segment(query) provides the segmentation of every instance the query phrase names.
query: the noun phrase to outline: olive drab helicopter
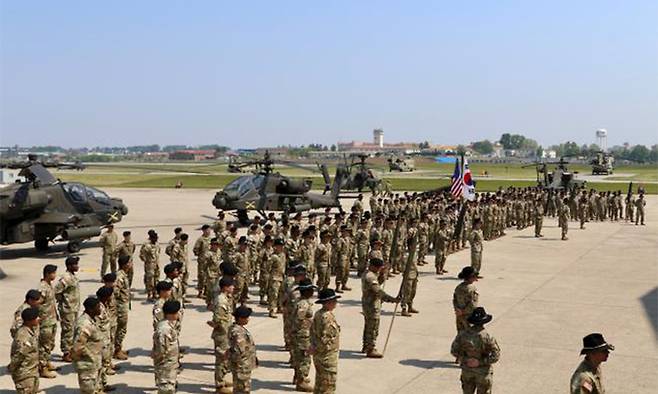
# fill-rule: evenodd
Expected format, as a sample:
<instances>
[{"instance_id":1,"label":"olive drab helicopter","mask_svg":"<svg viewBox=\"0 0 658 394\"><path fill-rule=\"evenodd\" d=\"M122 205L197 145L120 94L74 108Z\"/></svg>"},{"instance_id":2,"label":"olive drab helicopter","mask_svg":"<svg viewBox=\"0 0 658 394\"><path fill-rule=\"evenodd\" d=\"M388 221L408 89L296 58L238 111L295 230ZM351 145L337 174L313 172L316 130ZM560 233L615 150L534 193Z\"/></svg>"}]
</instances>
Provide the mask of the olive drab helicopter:
<instances>
[{"instance_id":1,"label":"olive drab helicopter","mask_svg":"<svg viewBox=\"0 0 658 394\"><path fill-rule=\"evenodd\" d=\"M409 157L401 157L393 155L387 159L389 166L389 172L395 171L402 172L413 172L415 169L415 163L413 158Z\"/></svg>"},{"instance_id":2,"label":"olive drab helicopter","mask_svg":"<svg viewBox=\"0 0 658 394\"><path fill-rule=\"evenodd\" d=\"M368 155L364 153L360 153L350 155L350 162L345 155L342 163L338 164L337 169L339 169L347 175L343 180L341 186L341 190L355 191L362 192L363 189L369 189L373 193L377 193L390 190L390 185L378 175L373 166L366 162Z\"/></svg>"},{"instance_id":3,"label":"olive drab helicopter","mask_svg":"<svg viewBox=\"0 0 658 394\"><path fill-rule=\"evenodd\" d=\"M613 174L614 168L614 158L612 154L602 151L597 151L590 161L590 165L592 166L592 175L609 175Z\"/></svg>"},{"instance_id":4,"label":"olive drab helicopter","mask_svg":"<svg viewBox=\"0 0 658 394\"><path fill-rule=\"evenodd\" d=\"M56 164L37 161L36 156L30 155L27 161L2 164L0 167L20 170L18 175L26 179L0 188L0 244L22 243L33 241L37 250L44 251L48 249L51 242L62 240L68 241L67 250L72 253L78 252L84 240L100 235L101 228L109 224L119 222L129 211L121 199L109 197L105 192L81 183L61 182L50 173L46 167L80 169L80 164Z\"/></svg>"},{"instance_id":5,"label":"olive drab helicopter","mask_svg":"<svg viewBox=\"0 0 658 394\"><path fill-rule=\"evenodd\" d=\"M522 168L532 167L536 167L538 186L548 190L571 190L581 188L586 185L586 181L582 180L576 178L576 173L573 173L568 170L566 165L569 164L562 156L558 162L537 162L533 164L522 166ZM552 165L554 164L558 165L554 170L549 172L548 165Z\"/></svg>"},{"instance_id":6,"label":"olive drab helicopter","mask_svg":"<svg viewBox=\"0 0 658 394\"><path fill-rule=\"evenodd\" d=\"M339 193L342 180L347 175L342 169L338 168L332 185L326 165L318 165L319 170L322 174L325 184L324 193L311 192L312 180L307 178L295 178L283 175L274 171L275 160L271 159L268 151L262 160L247 161L240 164L238 168L249 166L256 167L252 174L240 176L229 183L221 190L216 193L212 202L215 208L227 211L236 211L236 215L241 225L249 224L248 211L253 210L265 216L265 211L279 211L285 214L300 212L321 208L340 208ZM289 166L296 167L315 172L318 171L293 163L277 160L276 162Z\"/></svg>"}]
</instances>

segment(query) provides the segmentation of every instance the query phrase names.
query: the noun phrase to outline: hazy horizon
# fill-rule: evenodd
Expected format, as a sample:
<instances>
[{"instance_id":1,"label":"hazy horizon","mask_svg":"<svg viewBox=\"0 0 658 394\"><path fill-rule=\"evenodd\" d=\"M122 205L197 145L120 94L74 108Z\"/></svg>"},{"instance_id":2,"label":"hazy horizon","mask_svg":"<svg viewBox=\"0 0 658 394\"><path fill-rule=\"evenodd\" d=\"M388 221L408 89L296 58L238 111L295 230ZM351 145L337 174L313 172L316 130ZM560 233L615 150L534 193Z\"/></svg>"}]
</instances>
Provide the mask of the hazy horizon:
<instances>
[{"instance_id":1,"label":"hazy horizon","mask_svg":"<svg viewBox=\"0 0 658 394\"><path fill-rule=\"evenodd\" d=\"M384 128L386 142L429 141L435 144L463 144L484 139L495 141L505 132L523 134L545 147L572 139L580 145L595 143L595 129L608 129L608 146L628 143L650 145L658 143L658 3L649 1L622 3L612 1L550 2L443 3L430 1L398 2L281 2L243 3L204 1L188 2L95 2L71 1L54 3L0 2L0 145L54 145L73 147L191 144L219 144L235 148L318 143L325 145L354 140L371 141L373 128Z\"/></svg>"}]
</instances>

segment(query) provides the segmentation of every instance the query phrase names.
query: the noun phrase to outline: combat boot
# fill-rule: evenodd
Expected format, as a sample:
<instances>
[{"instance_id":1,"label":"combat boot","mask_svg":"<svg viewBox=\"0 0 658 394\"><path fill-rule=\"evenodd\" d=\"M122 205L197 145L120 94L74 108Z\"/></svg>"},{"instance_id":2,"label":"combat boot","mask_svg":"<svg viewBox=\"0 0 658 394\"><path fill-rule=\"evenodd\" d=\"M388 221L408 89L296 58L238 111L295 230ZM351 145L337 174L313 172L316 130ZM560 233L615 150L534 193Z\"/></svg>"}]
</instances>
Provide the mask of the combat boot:
<instances>
[{"instance_id":1,"label":"combat boot","mask_svg":"<svg viewBox=\"0 0 658 394\"><path fill-rule=\"evenodd\" d=\"M232 388L225 385L221 387L219 387L216 389L216 393L223 394L229 394L233 393L233 392Z\"/></svg>"},{"instance_id":2,"label":"combat boot","mask_svg":"<svg viewBox=\"0 0 658 394\"><path fill-rule=\"evenodd\" d=\"M297 381L295 390L299 392L313 392L313 386L312 386L303 379Z\"/></svg>"},{"instance_id":3,"label":"combat boot","mask_svg":"<svg viewBox=\"0 0 658 394\"><path fill-rule=\"evenodd\" d=\"M353 289L347 286L348 285L343 285L342 288L343 291L350 291Z\"/></svg>"},{"instance_id":4,"label":"combat boot","mask_svg":"<svg viewBox=\"0 0 658 394\"><path fill-rule=\"evenodd\" d=\"M339 283L338 285L337 283L335 292L338 293L343 293L343 291Z\"/></svg>"},{"instance_id":5,"label":"combat boot","mask_svg":"<svg viewBox=\"0 0 658 394\"><path fill-rule=\"evenodd\" d=\"M274 318L275 319L279 317L277 316L276 315L276 314L274 310L270 310L268 315L270 318Z\"/></svg>"},{"instance_id":6,"label":"combat boot","mask_svg":"<svg viewBox=\"0 0 658 394\"><path fill-rule=\"evenodd\" d=\"M415 314L419 313L419 311L415 309L411 306L409 306L409 313Z\"/></svg>"},{"instance_id":7,"label":"combat boot","mask_svg":"<svg viewBox=\"0 0 658 394\"><path fill-rule=\"evenodd\" d=\"M48 361L46 367L48 369L51 371L58 371L59 369L59 367L55 367L50 361Z\"/></svg>"},{"instance_id":8,"label":"combat boot","mask_svg":"<svg viewBox=\"0 0 658 394\"><path fill-rule=\"evenodd\" d=\"M127 360L128 358L128 357L127 353L120 349L117 349L114 354L113 357L118 360Z\"/></svg>"},{"instance_id":9,"label":"combat boot","mask_svg":"<svg viewBox=\"0 0 658 394\"><path fill-rule=\"evenodd\" d=\"M105 372L107 376L108 375L115 375L116 373L116 371L115 370L111 368L107 368Z\"/></svg>"},{"instance_id":10,"label":"combat boot","mask_svg":"<svg viewBox=\"0 0 658 394\"><path fill-rule=\"evenodd\" d=\"M260 296L259 305L263 305L264 306L268 305L264 298L264 296Z\"/></svg>"},{"instance_id":11,"label":"combat boot","mask_svg":"<svg viewBox=\"0 0 658 394\"><path fill-rule=\"evenodd\" d=\"M41 368L39 371L39 375L41 378L52 379L56 378L57 375L51 371L47 368Z\"/></svg>"},{"instance_id":12,"label":"combat boot","mask_svg":"<svg viewBox=\"0 0 658 394\"><path fill-rule=\"evenodd\" d=\"M366 355L367 358L384 358L382 357L384 356L375 349L373 348L369 350Z\"/></svg>"},{"instance_id":13,"label":"combat boot","mask_svg":"<svg viewBox=\"0 0 658 394\"><path fill-rule=\"evenodd\" d=\"M401 316L410 317L411 315L408 311L406 307L402 308L401 312Z\"/></svg>"},{"instance_id":14,"label":"combat boot","mask_svg":"<svg viewBox=\"0 0 658 394\"><path fill-rule=\"evenodd\" d=\"M66 352L62 357L62 361L65 362L69 363L73 362L73 360L70 353Z\"/></svg>"}]
</instances>

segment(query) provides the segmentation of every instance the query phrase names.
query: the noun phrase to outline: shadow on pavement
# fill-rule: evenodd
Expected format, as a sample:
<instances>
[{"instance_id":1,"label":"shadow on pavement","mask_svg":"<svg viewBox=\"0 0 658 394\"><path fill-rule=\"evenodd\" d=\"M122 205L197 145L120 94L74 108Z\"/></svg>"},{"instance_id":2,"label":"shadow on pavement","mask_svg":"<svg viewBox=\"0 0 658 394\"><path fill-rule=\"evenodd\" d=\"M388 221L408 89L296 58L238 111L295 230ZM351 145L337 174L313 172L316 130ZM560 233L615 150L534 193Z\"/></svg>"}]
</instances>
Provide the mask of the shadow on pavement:
<instances>
[{"instance_id":1,"label":"shadow on pavement","mask_svg":"<svg viewBox=\"0 0 658 394\"><path fill-rule=\"evenodd\" d=\"M656 340L658 341L658 287L656 287L640 298L640 299L647 314L650 322L654 331L654 335L656 336Z\"/></svg>"},{"instance_id":2,"label":"shadow on pavement","mask_svg":"<svg viewBox=\"0 0 658 394\"><path fill-rule=\"evenodd\" d=\"M294 388L290 382L276 381L265 381L257 379L252 379L252 390L255 391L259 389L263 389L272 390L276 392L280 392L295 391Z\"/></svg>"},{"instance_id":3,"label":"shadow on pavement","mask_svg":"<svg viewBox=\"0 0 658 394\"><path fill-rule=\"evenodd\" d=\"M365 358L365 354L356 351L350 350L340 350L339 354L339 358L342 359L361 359Z\"/></svg>"},{"instance_id":4,"label":"shadow on pavement","mask_svg":"<svg viewBox=\"0 0 658 394\"><path fill-rule=\"evenodd\" d=\"M430 360L410 359L406 359L399 362L399 363L406 366L411 366L419 368L427 369L442 368L447 368L456 369L460 368L458 364L451 362L440 360Z\"/></svg>"}]
</instances>

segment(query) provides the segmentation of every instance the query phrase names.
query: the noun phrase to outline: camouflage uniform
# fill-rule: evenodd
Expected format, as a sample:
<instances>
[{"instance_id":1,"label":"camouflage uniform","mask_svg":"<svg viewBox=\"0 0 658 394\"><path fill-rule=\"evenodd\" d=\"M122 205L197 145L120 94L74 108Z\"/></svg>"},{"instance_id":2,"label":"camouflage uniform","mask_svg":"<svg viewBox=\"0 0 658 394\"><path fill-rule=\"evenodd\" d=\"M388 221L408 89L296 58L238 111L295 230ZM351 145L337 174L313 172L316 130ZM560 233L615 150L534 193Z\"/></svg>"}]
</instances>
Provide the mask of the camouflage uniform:
<instances>
[{"instance_id":1,"label":"camouflage uniform","mask_svg":"<svg viewBox=\"0 0 658 394\"><path fill-rule=\"evenodd\" d=\"M638 223L644 225L645 214L644 209L644 208L646 204L646 200L643 199L645 198L639 198L635 200L634 204L636 209L635 218L635 224L638 225Z\"/></svg>"},{"instance_id":2,"label":"camouflage uniform","mask_svg":"<svg viewBox=\"0 0 658 394\"><path fill-rule=\"evenodd\" d=\"M282 283L284 279L284 275L286 264L286 258L283 252L279 254L275 253L271 255L268 263L269 267L268 301L269 305L268 309L271 315L280 307L280 298L282 287Z\"/></svg>"},{"instance_id":3,"label":"camouflage uniform","mask_svg":"<svg viewBox=\"0 0 658 394\"><path fill-rule=\"evenodd\" d=\"M470 235L469 240L471 248L471 265L479 274L481 267L482 256L483 244L484 238L481 230L473 230Z\"/></svg>"},{"instance_id":4,"label":"camouflage uniform","mask_svg":"<svg viewBox=\"0 0 658 394\"><path fill-rule=\"evenodd\" d=\"M149 241L141 246L139 255L141 260L144 262L144 284L148 295L152 296L156 294L155 290L155 286L159 280L160 272L159 264L160 246Z\"/></svg>"},{"instance_id":5,"label":"camouflage uniform","mask_svg":"<svg viewBox=\"0 0 658 394\"><path fill-rule=\"evenodd\" d=\"M297 259L301 261L306 268L307 272L307 277L313 280L315 276L316 271L315 258L315 252L316 246L311 242L304 242L298 249Z\"/></svg>"},{"instance_id":6,"label":"camouflage uniform","mask_svg":"<svg viewBox=\"0 0 658 394\"><path fill-rule=\"evenodd\" d=\"M154 333L157 329L160 322L165 320L164 310L163 312L164 303L169 300L160 297L155 300L152 310L152 321Z\"/></svg>"},{"instance_id":7,"label":"camouflage uniform","mask_svg":"<svg viewBox=\"0 0 658 394\"><path fill-rule=\"evenodd\" d=\"M111 232L106 232L100 237L99 242L102 249L102 254L101 277L105 275L109 266L111 272L115 272L117 269L117 256L116 254L117 250L118 238L116 233L113 231Z\"/></svg>"},{"instance_id":8,"label":"camouflage uniform","mask_svg":"<svg viewBox=\"0 0 658 394\"><path fill-rule=\"evenodd\" d=\"M534 208L535 230L535 236L538 237L542 234L541 233L543 223L544 209L542 204L539 201L535 203Z\"/></svg>"},{"instance_id":9,"label":"camouflage uniform","mask_svg":"<svg viewBox=\"0 0 658 394\"><path fill-rule=\"evenodd\" d=\"M16 392L20 394L36 394L39 390L39 374L38 370L39 364L39 337L38 327L31 328L27 326L21 326L15 333L11 347L10 358L10 362L8 369L16 388Z\"/></svg>"},{"instance_id":10,"label":"camouflage uniform","mask_svg":"<svg viewBox=\"0 0 658 394\"><path fill-rule=\"evenodd\" d=\"M235 278L235 293L237 296L237 301L242 303L245 302L248 296L248 287L250 279L250 267L249 252L247 248L243 252L237 251L233 257L233 261L238 270L238 274Z\"/></svg>"},{"instance_id":11,"label":"camouflage uniform","mask_svg":"<svg viewBox=\"0 0 658 394\"><path fill-rule=\"evenodd\" d=\"M18 330L22 327L23 323L22 317L22 312L27 309L32 308L28 303L24 301L14 312L14 319L11 327L10 328L10 335L13 340Z\"/></svg>"},{"instance_id":12,"label":"camouflage uniform","mask_svg":"<svg viewBox=\"0 0 658 394\"><path fill-rule=\"evenodd\" d=\"M269 287L270 277L270 256L272 255L273 251L271 247L264 247L259 257L260 264L259 287L259 295L262 304L264 302L264 298L267 296Z\"/></svg>"},{"instance_id":13,"label":"camouflage uniform","mask_svg":"<svg viewBox=\"0 0 658 394\"><path fill-rule=\"evenodd\" d=\"M293 315L292 330L294 336L293 341L293 366L295 370L294 382L306 381L309 374L311 363L311 359L307 352L310 346L310 331L313 320L313 305L309 298L299 300L296 305Z\"/></svg>"},{"instance_id":14,"label":"camouflage uniform","mask_svg":"<svg viewBox=\"0 0 658 394\"><path fill-rule=\"evenodd\" d=\"M336 392L336 385L340 344L340 329L333 312L323 309L319 309L314 315L310 332L310 340L311 346L314 350L313 359L313 363L316 371L314 393L317 394L330 394Z\"/></svg>"},{"instance_id":15,"label":"camouflage uniform","mask_svg":"<svg viewBox=\"0 0 658 394\"><path fill-rule=\"evenodd\" d=\"M448 253L448 244L450 239L447 228L440 228L436 231L434 240L435 258L435 263L436 273L438 274L444 271L447 253Z\"/></svg>"},{"instance_id":16,"label":"camouflage uniform","mask_svg":"<svg viewBox=\"0 0 658 394\"><path fill-rule=\"evenodd\" d=\"M558 211L559 219L558 221L561 228L561 233L562 239L566 239L567 234L568 230L569 214L569 207L565 204L560 207Z\"/></svg>"},{"instance_id":17,"label":"camouflage uniform","mask_svg":"<svg viewBox=\"0 0 658 394\"><path fill-rule=\"evenodd\" d=\"M220 276L220 271L219 266L221 263L221 252L220 248L215 251L208 249L200 260L203 260L205 269L205 273L203 276L206 282L204 286L206 298L206 304L210 305L216 295L214 292L216 288L216 285Z\"/></svg>"},{"instance_id":18,"label":"camouflage uniform","mask_svg":"<svg viewBox=\"0 0 658 394\"><path fill-rule=\"evenodd\" d=\"M336 249L337 256L336 275L335 281L336 283L336 290L342 293L341 286L345 287L349 276L349 270L351 250L351 244L349 236L341 236L337 244Z\"/></svg>"},{"instance_id":19,"label":"camouflage uniform","mask_svg":"<svg viewBox=\"0 0 658 394\"><path fill-rule=\"evenodd\" d=\"M229 347L228 335L231 324L233 309L233 304L230 296L224 293L220 293L213 304L213 311L212 322L214 325L211 337L214 343L215 363L215 385L217 389L225 386L224 377L229 371L229 367L228 362L224 356Z\"/></svg>"},{"instance_id":20,"label":"camouflage uniform","mask_svg":"<svg viewBox=\"0 0 658 394\"><path fill-rule=\"evenodd\" d=\"M39 308L39 316L40 320L39 329L39 367L42 369L47 368L53 350L55 345L55 340L57 329L57 323L58 319L56 307L55 291L52 285L45 280L41 280L39 289L41 296L42 302Z\"/></svg>"},{"instance_id":21,"label":"camouflage uniform","mask_svg":"<svg viewBox=\"0 0 658 394\"><path fill-rule=\"evenodd\" d=\"M205 257L206 253L210 248L210 237L202 236L198 238L193 247L193 253L197 258L197 289L199 293L203 293L207 290L210 290L205 288L206 284L206 270Z\"/></svg>"},{"instance_id":22,"label":"camouflage uniform","mask_svg":"<svg viewBox=\"0 0 658 394\"><path fill-rule=\"evenodd\" d=\"M130 259L130 261L133 261L133 256L136 249L136 245L131 241L127 242L124 239L117 247L117 259L123 256L128 256ZM134 269L132 267L128 272L129 282L132 287L133 276L134 274Z\"/></svg>"},{"instance_id":23,"label":"camouflage uniform","mask_svg":"<svg viewBox=\"0 0 658 394\"><path fill-rule=\"evenodd\" d=\"M156 386L158 390L158 394L172 394L176 392L176 388L179 360L179 351L178 332L176 328L176 321L170 321L165 319L159 323L153 337L153 348L152 352L153 358Z\"/></svg>"},{"instance_id":24,"label":"camouflage uniform","mask_svg":"<svg viewBox=\"0 0 658 394\"><path fill-rule=\"evenodd\" d=\"M482 326L474 326L460 332L452 343L451 350L451 354L457 358L460 363L462 371L461 376L462 389L464 394L472 394L476 392L476 388L478 394L490 394L492 391L493 370L492 365L498 361L500 357L500 349L495 339L490 335L486 331ZM474 368L468 367L465 360L470 358L477 359L480 365Z\"/></svg>"},{"instance_id":25,"label":"camouflage uniform","mask_svg":"<svg viewBox=\"0 0 658 394\"><path fill-rule=\"evenodd\" d=\"M233 378L233 393L238 394L244 394L251 392L251 374L253 369L257 367L256 348L253 338L247 328L236 323L230 325L229 334L229 363Z\"/></svg>"},{"instance_id":26,"label":"camouflage uniform","mask_svg":"<svg viewBox=\"0 0 658 394\"><path fill-rule=\"evenodd\" d=\"M315 250L315 257L314 257L317 269L318 278L317 279L317 286L320 290L328 287L330 283L330 265L331 261L332 249L331 243L327 242L328 243L320 243Z\"/></svg>"},{"instance_id":27,"label":"camouflage uniform","mask_svg":"<svg viewBox=\"0 0 658 394\"><path fill-rule=\"evenodd\" d=\"M131 295L129 280L128 275L124 270L118 270L114 291L114 297L116 301L117 323L116 333L114 339L115 352L121 350L123 341L127 332L128 314L130 309Z\"/></svg>"},{"instance_id":28,"label":"camouflage uniform","mask_svg":"<svg viewBox=\"0 0 658 394\"><path fill-rule=\"evenodd\" d=\"M371 271L367 271L362 277L362 308L364 319L363 342L363 350L367 352L375 348L378 334L382 301L387 302L396 302L396 298L389 295L381 288L376 274Z\"/></svg>"},{"instance_id":29,"label":"camouflage uniform","mask_svg":"<svg viewBox=\"0 0 658 394\"><path fill-rule=\"evenodd\" d=\"M86 313L83 313L78 320L76 325L73 349L72 354L74 361L74 368L77 372L80 392L84 394L95 394L102 389L100 378L100 374L102 365L102 353L105 339L101 330L93 318Z\"/></svg>"},{"instance_id":30,"label":"camouflage uniform","mask_svg":"<svg viewBox=\"0 0 658 394\"><path fill-rule=\"evenodd\" d=\"M60 348L63 354L70 353L73 345L74 330L80 306L80 296L79 281L76 275L67 270L57 282L55 286L55 294L58 305L58 309L60 320L61 329Z\"/></svg>"},{"instance_id":31,"label":"camouflage uniform","mask_svg":"<svg viewBox=\"0 0 658 394\"><path fill-rule=\"evenodd\" d=\"M474 284L470 284L464 281L456 287L453 296L453 305L456 317L456 328L458 333L469 328L469 324L466 319L478 305L479 294Z\"/></svg>"},{"instance_id":32,"label":"camouflage uniform","mask_svg":"<svg viewBox=\"0 0 658 394\"><path fill-rule=\"evenodd\" d=\"M100 306L100 314L94 319L99 331L100 331L102 347L101 356L101 362L99 383L100 387L104 387L107 383L107 372L111 365L112 351L112 347L110 344L110 317L109 312L105 305L101 301Z\"/></svg>"},{"instance_id":33,"label":"camouflage uniform","mask_svg":"<svg viewBox=\"0 0 658 394\"><path fill-rule=\"evenodd\" d=\"M602 382L601 366L594 368L587 359L586 359L581 362L572 376L570 382L570 394L604 394L605 392Z\"/></svg>"},{"instance_id":34,"label":"camouflage uniform","mask_svg":"<svg viewBox=\"0 0 658 394\"><path fill-rule=\"evenodd\" d=\"M170 253L170 262L179 262L183 264L181 269L180 276L182 285L184 295L189 284L189 273L188 262L189 258L188 247L187 243L176 242L172 247Z\"/></svg>"},{"instance_id":35,"label":"camouflage uniform","mask_svg":"<svg viewBox=\"0 0 658 394\"><path fill-rule=\"evenodd\" d=\"M360 276L367 268L367 261L369 245L369 232L365 229L361 228L357 230L355 239L357 256L357 271Z\"/></svg>"}]
</instances>

